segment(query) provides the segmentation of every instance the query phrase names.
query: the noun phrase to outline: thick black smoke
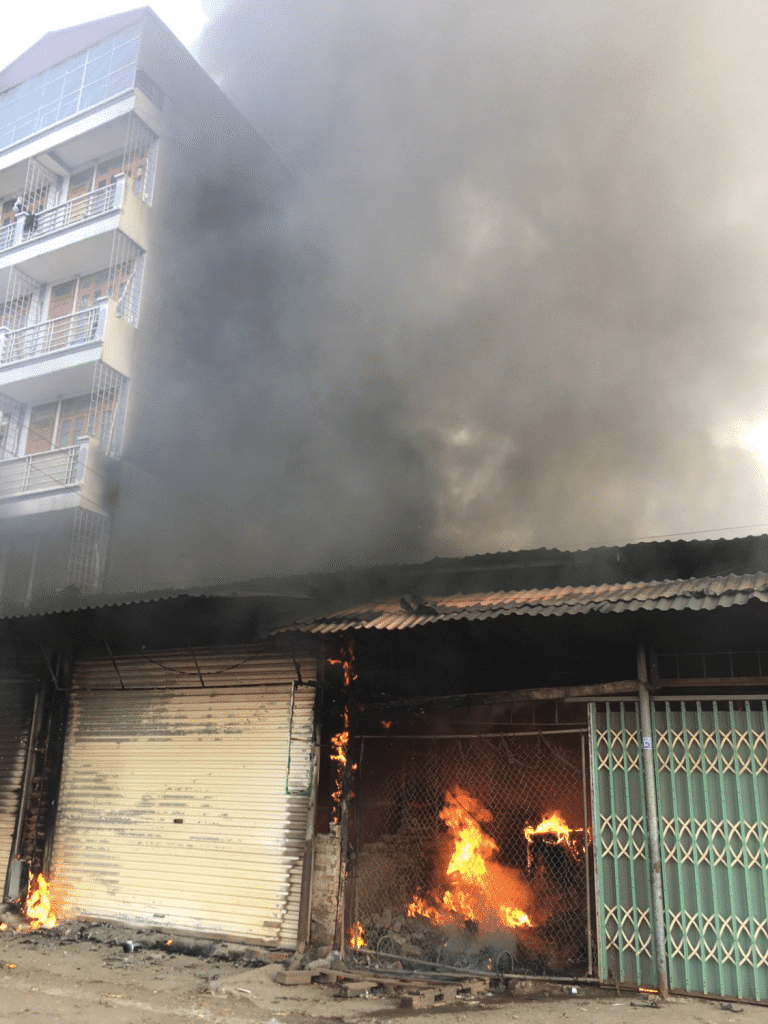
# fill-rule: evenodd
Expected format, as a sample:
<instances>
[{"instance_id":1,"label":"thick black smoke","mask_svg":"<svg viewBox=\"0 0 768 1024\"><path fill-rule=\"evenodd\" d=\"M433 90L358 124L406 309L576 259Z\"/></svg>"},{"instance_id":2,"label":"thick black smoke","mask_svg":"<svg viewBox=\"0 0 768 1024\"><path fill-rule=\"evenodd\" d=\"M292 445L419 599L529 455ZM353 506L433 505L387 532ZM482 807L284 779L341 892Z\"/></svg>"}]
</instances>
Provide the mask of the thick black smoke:
<instances>
[{"instance_id":1,"label":"thick black smoke","mask_svg":"<svg viewBox=\"0 0 768 1024\"><path fill-rule=\"evenodd\" d=\"M762 3L685 0L667 5L607 0L418 0L234 0L216 9L198 58L291 170L292 180L265 186L205 170L189 183L177 216L191 244L173 275L169 309L176 321L160 406L166 411L153 467L187 486L201 538L186 567L198 576L370 561L406 561L429 556L543 545L565 547L768 522L764 470L745 450L727 442L729 424L765 414L768 298L768 61L768 11Z\"/></svg>"}]
</instances>

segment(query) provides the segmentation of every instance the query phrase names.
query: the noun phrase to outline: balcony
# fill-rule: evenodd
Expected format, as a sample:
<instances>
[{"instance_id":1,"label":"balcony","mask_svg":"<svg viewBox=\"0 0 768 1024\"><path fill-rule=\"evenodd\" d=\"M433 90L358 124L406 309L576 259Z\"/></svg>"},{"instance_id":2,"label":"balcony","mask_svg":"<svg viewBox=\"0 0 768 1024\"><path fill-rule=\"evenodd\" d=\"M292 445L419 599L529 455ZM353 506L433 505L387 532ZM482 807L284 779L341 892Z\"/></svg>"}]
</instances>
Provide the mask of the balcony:
<instances>
[{"instance_id":1,"label":"balcony","mask_svg":"<svg viewBox=\"0 0 768 1024\"><path fill-rule=\"evenodd\" d=\"M17 517L58 511L83 505L92 509L100 500L103 484L104 457L94 440L85 438L72 446L0 461L0 518Z\"/></svg>"},{"instance_id":2,"label":"balcony","mask_svg":"<svg viewBox=\"0 0 768 1024\"><path fill-rule=\"evenodd\" d=\"M90 390L95 365L100 359L125 376L130 376L135 329L121 314L120 302L103 296L90 308L51 320L14 330L0 327L0 392L19 403L33 405L47 401L56 395L84 393Z\"/></svg>"},{"instance_id":3,"label":"balcony","mask_svg":"<svg viewBox=\"0 0 768 1024\"><path fill-rule=\"evenodd\" d=\"M36 360L61 351L100 342L103 338L107 317L107 304L106 300L94 307L41 323L12 331L0 327L0 367L30 360Z\"/></svg>"},{"instance_id":4,"label":"balcony","mask_svg":"<svg viewBox=\"0 0 768 1024\"><path fill-rule=\"evenodd\" d=\"M122 200L125 179L122 177L109 185L35 214L21 212L17 214L15 222L4 227L0 236L0 251L43 238L70 226L93 218L120 208Z\"/></svg>"},{"instance_id":5,"label":"balcony","mask_svg":"<svg viewBox=\"0 0 768 1024\"><path fill-rule=\"evenodd\" d=\"M110 263L112 232L118 228L141 247L146 249L146 205L131 187L126 187L126 176L120 173L111 184L37 213L18 212L14 224L6 225L0 232L0 273L15 264L22 264L26 272L39 281L50 281L93 272Z\"/></svg>"}]
</instances>

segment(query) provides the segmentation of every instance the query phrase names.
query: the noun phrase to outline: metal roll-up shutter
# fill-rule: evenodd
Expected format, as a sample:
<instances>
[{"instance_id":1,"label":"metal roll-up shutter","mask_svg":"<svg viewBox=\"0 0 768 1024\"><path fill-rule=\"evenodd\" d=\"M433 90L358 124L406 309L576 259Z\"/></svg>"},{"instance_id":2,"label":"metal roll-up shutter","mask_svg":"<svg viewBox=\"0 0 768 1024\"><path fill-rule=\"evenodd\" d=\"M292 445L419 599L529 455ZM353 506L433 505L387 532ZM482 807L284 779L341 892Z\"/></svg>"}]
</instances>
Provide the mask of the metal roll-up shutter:
<instances>
[{"instance_id":1,"label":"metal roll-up shutter","mask_svg":"<svg viewBox=\"0 0 768 1024\"><path fill-rule=\"evenodd\" d=\"M23 778L29 740L29 734L37 685L34 678L16 668L0 664L0 882L4 887L10 859L19 811Z\"/></svg>"},{"instance_id":2,"label":"metal roll-up shutter","mask_svg":"<svg viewBox=\"0 0 768 1024\"><path fill-rule=\"evenodd\" d=\"M314 688L295 684L298 668L304 681L315 679L315 663L311 657L254 656L252 649L230 648L225 651L162 652L143 657L94 660L75 665L52 860L52 891L62 914L189 930L206 934L244 938L289 949L296 946L301 900L301 879L314 768L313 741Z\"/></svg>"}]
</instances>

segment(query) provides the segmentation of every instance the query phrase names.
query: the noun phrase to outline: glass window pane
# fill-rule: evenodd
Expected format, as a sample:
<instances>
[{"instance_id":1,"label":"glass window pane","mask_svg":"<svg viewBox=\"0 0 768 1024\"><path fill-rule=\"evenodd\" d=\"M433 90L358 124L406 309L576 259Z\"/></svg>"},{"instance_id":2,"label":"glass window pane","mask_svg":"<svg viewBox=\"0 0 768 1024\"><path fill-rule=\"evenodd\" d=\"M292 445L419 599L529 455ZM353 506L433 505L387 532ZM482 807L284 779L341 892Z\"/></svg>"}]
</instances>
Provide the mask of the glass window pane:
<instances>
[{"instance_id":1,"label":"glass window pane","mask_svg":"<svg viewBox=\"0 0 768 1024\"><path fill-rule=\"evenodd\" d=\"M87 58L89 62L100 59L110 54L113 48L115 41L115 37L111 36L92 46L87 52Z\"/></svg>"},{"instance_id":2,"label":"glass window pane","mask_svg":"<svg viewBox=\"0 0 768 1024\"><path fill-rule=\"evenodd\" d=\"M71 424L69 420L62 420L60 427L57 447L66 447L69 443L69 433Z\"/></svg>"},{"instance_id":3,"label":"glass window pane","mask_svg":"<svg viewBox=\"0 0 768 1024\"><path fill-rule=\"evenodd\" d=\"M138 40L134 40L118 48L113 51L111 65L114 70L130 65L135 64L138 54Z\"/></svg>"},{"instance_id":4,"label":"glass window pane","mask_svg":"<svg viewBox=\"0 0 768 1024\"><path fill-rule=\"evenodd\" d=\"M16 126L16 134L17 138L23 138L35 132L37 123L37 110L33 114L29 114L19 119Z\"/></svg>"},{"instance_id":5,"label":"glass window pane","mask_svg":"<svg viewBox=\"0 0 768 1024\"><path fill-rule=\"evenodd\" d=\"M67 96L63 97L59 106L59 116L61 120L77 112L78 108L78 93L74 93Z\"/></svg>"},{"instance_id":6,"label":"glass window pane","mask_svg":"<svg viewBox=\"0 0 768 1024\"><path fill-rule=\"evenodd\" d=\"M89 86L83 89L81 97L80 109L83 110L100 102L104 99L105 91L105 86L103 82L98 84Z\"/></svg>"},{"instance_id":7,"label":"glass window pane","mask_svg":"<svg viewBox=\"0 0 768 1024\"><path fill-rule=\"evenodd\" d=\"M110 76L106 81L106 96L112 96L132 88L133 83L134 67L129 67L121 70Z\"/></svg>"},{"instance_id":8,"label":"glass window pane","mask_svg":"<svg viewBox=\"0 0 768 1024\"><path fill-rule=\"evenodd\" d=\"M59 105L57 101L42 108L40 112L39 128L44 128L56 122L59 118L58 109Z\"/></svg>"},{"instance_id":9,"label":"glass window pane","mask_svg":"<svg viewBox=\"0 0 768 1024\"><path fill-rule=\"evenodd\" d=\"M46 85L44 89L42 98L44 102L50 102L60 98L63 93L63 89L64 79L60 75L56 80Z\"/></svg>"},{"instance_id":10,"label":"glass window pane","mask_svg":"<svg viewBox=\"0 0 768 1024\"><path fill-rule=\"evenodd\" d=\"M110 59L108 55L102 56L94 60L90 60L86 66L84 78L84 85L88 85L106 77L110 70Z\"/></svg>"},{"instance_id":11,"label":"glass window pane","mask_svg":"<svg viewBox=\"0 0 768 1024\"><path fill-rule=\"evenodd\" d=\"M65 94L73 92L78 92L82 83L82 68L74 72L66 75L63 80L64 82L63 91Z\"/></svg>"},{"instance_id":12,"label":"glass window pane","mask_svg":"<svg viewBox=\"0 0 768 1024\"><path fill-rule=\"evenodd\" d=\"M74 428L72 441L73 443L80 439L83 435L85 422L85 416L78 416L74 423Z\"/></svg>"}]
</instances>

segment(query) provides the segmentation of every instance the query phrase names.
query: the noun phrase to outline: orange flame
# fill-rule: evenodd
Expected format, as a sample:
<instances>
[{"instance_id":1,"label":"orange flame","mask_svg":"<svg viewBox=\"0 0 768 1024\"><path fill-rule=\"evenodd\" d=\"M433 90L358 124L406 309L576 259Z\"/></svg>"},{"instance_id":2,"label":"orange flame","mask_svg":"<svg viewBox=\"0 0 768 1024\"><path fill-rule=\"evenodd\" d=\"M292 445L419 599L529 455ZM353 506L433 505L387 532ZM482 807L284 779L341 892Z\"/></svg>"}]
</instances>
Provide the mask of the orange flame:
<instances>
[{"instance_id":1,"label":"orange flame","mask_svg":"<svg viewBox=\"0 0 768 1024\"><path fill-rule=\"evenodd\" d=\"M569 840L572 832L570 828L558 812L553 812L541 822L535 828L529 825L524 828L524 833L527 841L530 843L534 835L550 834L556 836L556 842L561 843Z\"/></svg>"},{"instance_id":2,"label":"orange flame","mask_svg":"<svg viewBox=\"0 0 768 1024\"><path fill-rule=\"evenodd\" d=\"M36 876L29 874L27 896L24 909L24 913L30 923L31 930L42 927L49 928L56 927L57 919L51 909L51 899L48 884L41 872Z\"/></svg>"},{"instance_id":3,"label":"orange flame","mask_svg":"<svg viewBox=\"0 0 768 1024\"><path fill-rule=\"evenodd\" d=\"M335 751L330 755L330 759L337 762L342 765L345 765L347 760L346 755L346 749L349 738L348 729L338 733L331 738L331 744Z\"/></svg>"},{"instance_id":4,"label":"orange flame","mask_svg":"<svg viewBox=\"0 0 768 1024\"><path fill-rule=\"evenodd\" d=\"M458 786L446 793L444 806L439 815L446 826L452 845L440 891L431 891L425 896L416 893L406 910L409 917L421 916L438 925L473 921L480 928L495 929L500 926L511 928L530 926L532 922L526 911L531 899L525 882L520 873L497 863L498 845L482 828L494 819L491 812Z\"/></svg>"},{"instance_id":5,"label":"orange flame","mask_svg":"<svg viewBox=\"0 0 768 1024\"><path fill-rule=\"evenodd\" d=\"M0 931L3 931L8 929L8 924L5 922L1 922L0 925Z\"/></svg>"},{"instance_id":6,"label":"orange flame","mask_svg":"<svg viewBox=\"0 0 768 1024\"><path fill-rule=\"evenodd\" d=\"M331 744L333 751L330 755L330 760L337 763L333 792L331 796L331 821L335 824L339 822L339 813L343 787L343 775L347 762L347 748L349 740L349 716L348 711L345 707L343 719L343 729L331 738ZM343 669L343 686L346 690L357 677L354 668L354 646L351 639L347 644L342 646L340 659L329 659L327 663L336 665L340 664ZM352 765L353 771L356 766Z\"/></svg>"},{"instance_id":7,"label":"orange flame","mask_svg":"<svg viewBox=\"0 0 768 1024\"><path fill-rule=\"evenodd\" d=\"M363 925L358 920L349 930L349 945L353 948L362 948L365 944L365 938Z\"/></svg>"},{"instance_id":8,"label":"orange flame","mask_svg":"<svg viewBox=\"0 0 768 1024\"><path fill-rule=\"evenodd\" d=\"M505 923L508 927L513 928L524 926L531 926L532 922L528 914L521 910L511 907L501 906L499 909Z\"/></svg>"},{"instance_id":9,"label":"orange flame","mask_svg":"<svg viewBox=\"0 0 768 1024\"><path fill-rule=\"evenodd\" d=\"M584 829L571 829L559 813L554 810L535 827L529 825L524 828L524 833L528 846L528 869L530 874L532 866L532 844L535 836L541 837L541 841L549 845L562 845L574 851L576 835L583 835Z\"/></svg>"}]
</instances>

